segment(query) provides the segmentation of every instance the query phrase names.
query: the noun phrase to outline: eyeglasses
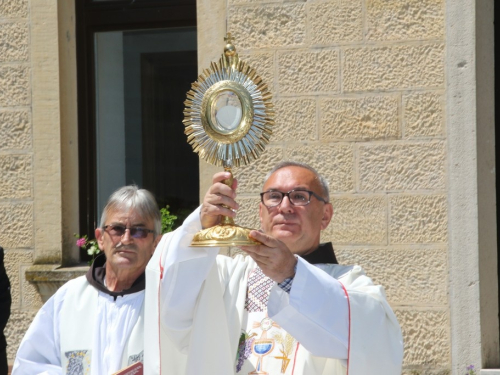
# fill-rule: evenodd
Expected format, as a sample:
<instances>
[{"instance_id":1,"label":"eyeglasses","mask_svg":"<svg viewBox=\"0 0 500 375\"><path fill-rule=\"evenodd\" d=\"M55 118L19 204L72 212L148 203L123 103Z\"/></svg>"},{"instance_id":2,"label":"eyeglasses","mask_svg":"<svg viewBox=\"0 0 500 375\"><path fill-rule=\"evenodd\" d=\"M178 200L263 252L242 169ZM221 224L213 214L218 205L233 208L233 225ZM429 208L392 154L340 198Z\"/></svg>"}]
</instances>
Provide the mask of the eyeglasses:
<instances>
[{"instance_id":1,"label":"eyeglasses","mask_svg":"<svg viewBox=\"0 0 500 375\"><path fill-rule=\"evenodd\" d=\"M109 229L108 232L111 236L122 237L127 229L128 229L131 237L139 239L143 239L147 237L149 233L154 233L154 231L146 228L140 227L126 227L122 225L114 224L112 225L107 225L102 228L105 230Z\"/></svg>"},{"instance_id":2,"label":"eyeglasses","mask_svg":"<svg viewBox=\"0 0 500 375\"><path fill-rule=\"evenodd\" d=\"M272 190L260 193L261 197L261 201L267 208L275 207L281 204L284 196L287 196L291 204L295 206L305 206L309 204L312 196L321 201L325 203L329 203L325 199L315 193L311 191L307 190L294 189L286 193L280 191Z\"/></svg>"}]
</instances>

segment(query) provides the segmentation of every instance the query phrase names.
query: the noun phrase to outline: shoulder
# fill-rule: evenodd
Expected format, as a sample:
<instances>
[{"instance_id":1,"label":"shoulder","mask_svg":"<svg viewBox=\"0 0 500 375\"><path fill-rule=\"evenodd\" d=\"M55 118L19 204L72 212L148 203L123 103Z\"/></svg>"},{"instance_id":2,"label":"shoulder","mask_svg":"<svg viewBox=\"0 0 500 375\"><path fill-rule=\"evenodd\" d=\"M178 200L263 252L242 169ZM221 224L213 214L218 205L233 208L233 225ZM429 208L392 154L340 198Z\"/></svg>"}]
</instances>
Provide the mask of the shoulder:
<instances>
[{"instance_id":1,"label":"shoulder","mask_svg":"<svg viewBox=\"0 0 500 375\"><path fill-rule=\"evenodd\" d=\"M83 289L90 285L87 280L85 275L75 278L70 280L61 286L51 298L55 299L58 303L62 303L65 299L68 294L79 293Z\"/></svg>"},{"instance_id":2,"label":"shoulder","mask_svg":"<svg viewBox=\"0 0 500 375\"><path fill-rule=\"evenodd\" d=\"M315 264L316 267L319 268L333 276L337 278L352 273L364 273L362 267L358 265L344 265L324 263L319 264Z\"/></svg>"},{"instance_id":3,"label":"shoulder","mask_svg":"<svg viewBox=\"0 0 500 375\"><path fill-rule=\"evenodd\" d=\"M78 295L83 288L90 285L87 281L85 276L81 276L74 279L70 280L64 284L47 300L39 311L38 315L54 316L52 315L58 316L60 312L64 305L68 303L68 296L74 295Z\"/></svg>"},{"instance_id":4,"label":"shoulder","mask_svg":"<svg viewBox=\"0 0 500 375\"><path fill-rule=\"evenodd\" d=\"M358 265L349 265L327 264L317 264L316 266L340 281L344 284L350 284L358 280L363 280L368 283L372 283L371 279L368 277L362 267Z\"/></svg>"}]
</instances>

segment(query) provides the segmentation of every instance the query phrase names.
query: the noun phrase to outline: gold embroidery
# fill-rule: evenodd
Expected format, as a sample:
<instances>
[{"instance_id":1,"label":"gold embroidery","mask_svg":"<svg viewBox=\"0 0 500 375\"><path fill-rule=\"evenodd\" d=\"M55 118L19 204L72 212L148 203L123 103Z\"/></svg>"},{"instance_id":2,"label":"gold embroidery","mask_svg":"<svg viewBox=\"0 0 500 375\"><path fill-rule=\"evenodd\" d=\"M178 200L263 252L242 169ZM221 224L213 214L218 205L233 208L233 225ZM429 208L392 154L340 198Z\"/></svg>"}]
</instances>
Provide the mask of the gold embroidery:
<instances>
[{"instance_id":1,"label":"gold embroidery","mask_svg":"<svg viewBox=\"0 0 500 375\"><path fill-rule=\"evenodd\" d=\"M278 357L275 356L274 358L283 360L282 361L281 373L285 373L290 360L289 356L292 354L294 341L296 340L288 333L286 333L285 336L282 335L278 332L274 332L273 339L281 345L280 351L282 354L282 356Z\"/></svg>"}]
</instances>

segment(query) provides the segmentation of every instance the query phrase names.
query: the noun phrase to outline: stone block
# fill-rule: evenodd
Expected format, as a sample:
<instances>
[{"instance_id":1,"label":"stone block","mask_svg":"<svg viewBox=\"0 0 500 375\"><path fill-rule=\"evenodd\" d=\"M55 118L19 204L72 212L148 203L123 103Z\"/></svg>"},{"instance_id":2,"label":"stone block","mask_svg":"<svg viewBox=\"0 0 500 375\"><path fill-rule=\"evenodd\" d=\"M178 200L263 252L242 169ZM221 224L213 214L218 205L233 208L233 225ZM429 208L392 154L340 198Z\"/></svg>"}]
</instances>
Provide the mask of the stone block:
<instances>
[{"instance_id":1,"label":"stone block","mask_svg":"<svg viewBox=\"0 0 500 375\"><path fill-rule=\"evenodd\" d=\"M280 5L268 4L263 4L259 6L234 6L229 8L228 29L235 38L234 44L238 50L256 49L276 47L287 47L304 45L306 36L306 14L305 5L301 3L289 3Z\"/></svg>"},{"instance_id":2,"label":"stone block","mask_svg":"<svg viewBox=\"0 0 500 375\"><path fill-rule=\"evenodd\" d=\"M421 138L444 137L445 133L445 97L440 93L429 92L427 93L410 94L403 96L403 112L404 138Z\"/></svg>"},{"instance_id":3,"label":"stone block","mask_svg":"<svg viewBox=\"0 0 500 375\"><path fill-rule=\"evenodd\" d=\"M401 326L403 334L403 340L405 348L403 366L418 366L449 367L450 351L450 343L448 309L422 310L410 310L396 309L395 313Z\"/></svg>"},{"instance_id":4,"label":"stone block","mask_svg":"<svg viewBox=\"0 0 500 375\"><path fill-rule=\"evenodd\" d=\"M451 367L448 367L439 369L433 368L435 369L430 369L426 367L422 366L409 366L407 369L403 368L401 375L451 375Z\"/></svg>"},{"instance_id":5,"label":"stone block","mask_svg":"<svg viewBox=\"0 0 500 375\"><path fill-rule=\"evenodd\" d=\"M25 66L0 66L0 106L19 106L28 105L30 92L29 87L29 80L30 69Z\"/></svg>"},{"instance_id":6,"label":"stone block","mask_svg":"<svg viewBox=\"0 0 500 375\"><path fill-rule=\"evenodd\" d=\"M382 285L385 289L390 304L417 304L421 303L446 305L447 301L447 289L448 279L447 256L446 248L364 248L348 248L336 247L335 252L340 264L357 264L363 267L367 275L373 279L374 283Z\"/></svg>"},{"instance_id":7,"label":"stone block","mask_svg":"<svg viewBox=\"0 0 500 375\"><path fill-rule=\"evenodd\" d=\"M394 96L366 96L368 97L344 98L330 98L321 100L320 105L320 119L321 139L329 141L340 140L363 140L400 138L401 133L399 124L398 113L399 105L398 98Z\"/></svg>"},{"instance_id":8,"label":"stone block","mask_svg":"<svg viewBox=\"0 0 500 375\"><path fill-rule=\"evenodd\" d=\"M36 310L40 309L43 305L44 301L43 302L42 296L39 292L35 284L30 282L24 278L23 277L22 290L21 309L32 309ZM26 270L32 265L22 265L21 268L21 275L24 277Z\"/></svg>"},{"instance_id":9,"label":"stone block","mask_svg":"<svg viewBox=\"0 0 500 375\"><path fill-rule=\"evenodd\" d=\"M269 90L274 97L275 93L274 86L274 53L257 53L255 54L239 54L240 59L247 63L251 67L255 69L257 73L267 85Z\"/></svg>"},{"instance_id":10,"label":"stone block","mask_svg":"<svg viewBox=\"0 0 500 375\"><path fill-rule=\"evenodd\" d=\"M283 160L283 149L280 147L267 147L263 154L257 160L246 166L234 169L233 172L238 181L238 188L237 192L240 194L247 194L251 193L256 194L261 192L261 189L264 182L264 178L269 171L278 163Z\"/></svg>"},{"instance_id":11,"label":"stone block","mask_svg":"<svg viewBox=\"0 0 500 375\"><path fill-rule=\"evenodd\" d=\"M229 0L229 4L232 5L242 5L240 4L250 5L266 3L266 4L273 3L281 3L284 1L282 0Z\"/></svg>"},{"instance_id":12,"label":"stone block","mask_svg":"<svg viewBox=\"0 0 500 375\"><path fill-rule=\"evenodd\" d=\"M0 173L2 177L0 180L0 199L19 199L32 197L32 167L32 155L21 155L0 155Z\"/></svg>"},{"instance_id":13,"label":"stone block","mask_svg":"<svg viewBox=\"0 0 500 375\"><path fill-rule=\"evenodd\" d=\"M7 250L5 253L5 257L4 261L6 270L11 284L12 309L17 309L21 308L22 295L25 281L24 274L22 271L23 266L30 266L33 262L33 252L24 250Z\"/></svg>"},{"instance_id":14,"label":"stone block","mask_svg":"<svg viewBox=\"0 0 500 375\"><path fill-rule=\"evenodd\" d=\"M0 150L21 150L19 149L28 150L32 148L32 134L31 123L28 111L23 110L21 111L0 111Z\"/></svg>"},{"instance_id":15,"label":"stone block","mask_svg":"<svg viewBox=\"0 0 500 375\"><path fill-rule=\"evenodd\" d=\"M291 145L286 149L285 154L286 160L290 160L308 163L320 173L329 183L330 194L338 192L348 192L354 190L354 180L353 171L354 155L353 146L348 144L336 144L332 145L320 144L309 144L301 146Z\"/></svg>"},{"instance_id":16,"label":"stone block","mask_svg":"<svg viewBox=\"0 0 500 375\"><path fill-rule=\"evenodd\" d=\"M367 40L396 40L400 41L409 40L436 39L440 39L444 38L445 19L444 12L444 1L440 0L368 0L366 4L367 32Z\"/></svg>"},{"instance_id":17,"label":"stone block","mask_svg":"<svg viewBox=\"0 0 500 375\"><path fill-rule=\"evenodd\" d=\"M28 24L24 22L18 22L14 23L8 23L0 24L0 62L23 62L28 61Z\"/></svg>"},{"instance_id":18,"label":"stone block","mask_svg":"<svg viewBox=\"0 0 500 375\"><path fill-rule=\"evenodd\" d=\"M385 90L415 88L444 88L444 77L445 57L444 44L436 43L427 43L425 44L346 48L342 64L343 79L342 86L344 92L353 92L377 90Z\"/></svg>"},{"instance_id":19,"label":"stone block","mask_svg":"<svg viewBox=\"0 0 500 375\"><path fill-rule=\"evenodd\" d=\"M282 94L304 94L327 93L339 93L339 54L337 50L322 50L320 51L288 51L278 52L278 91Z\"/></svg>"},{"instance_id":20,"label":"stone block","mask_svg":"<svg viewBox=\"0 0 500 375\"><path fill-rule=\"evenodd\" d=\"M339 245L357 245L355 244L383 245L387 244L387 205L386 198L382 196L374 196L370 197L331 197L334 212L332 220L324 232L322 237L322 241L332 241L336 248Z\"/></svg>"},{"instance_id":21,"label":"stone block","mask_svg":"<svg viewBox=\"0 0 500 375\"><path fill-rule=\"evenodd\" d=\"M275 107L275 125L271 138L271 142L294 141L313 141L318 139L318 134L316 116L316 100L304 98L294 99L281 98L274 101Z\"/></svg>"},{"instance_id":22,"label":"stone block","mask_svg":"<svg viewBox=\"0 0 500 375\"><path fill-rule=\"evenodd\" d=\"M342 0L317 3L311 3L308 8L308 23L311 36L311 43L314 45L330 45L345 42L353 42L362 41L363 37L362 1L357 0L346 1Z\"/></svg>"},{"instance_id":23,"label":"stone block","mask_svg":"<svg viewBox=\"0 0 500 375\"><path fill-rule=\"evenodd\" d=\"M445 188L445 177L446 155L444 142L432 142L428 143L392 144L374 144L359 146L359 185L360 191L400 191L428 189L432 190Z\"/></svg>"},{"instance_id":24,"label":"stone block","mask_svg":"<svg viewBox=\"0 0 500 375\"><path fill-rule=\"evenodd\" d=\"M0 203L0 227L4 229L0 233L0 243L5 248L14 248L33 247L33 229L33 203Z\"/></svg>"},{"instance_id":25,"label":"stone block","mask_svg":"<svg viewBox=\"0 0 500 375\"><path fill-rule=\"evenodd\" d=\"M389 231L390 244L397 244L428 243L447 243L447 225L448 221L447 212L447 203L446 196L442 195L414 195L412 196L394 196L390 197Z\"/></svg>"},{"instance_id":26,"label":"stone block","mask_svg":"<svg viewBox=\"0 0 500 375\"><path fill-rule=\"evenodd\" d=\"M29 0L6 0L0 2L0 18L27 18L29 14L28 8L29 8Z\"/></svg>"},{"instance_id":27,"label":"stone block","mask_svg":"<svg viewBox=\"0 0 500 375\"><path fill-rule=\"evenodd\" d=\"M12 309L10 317L7 325L4 331L4 333L7 339L7 355L11 362L13 362L20 343L36 314L36 310L23 311L16 309Z\"/></svg>"}]
</instances>

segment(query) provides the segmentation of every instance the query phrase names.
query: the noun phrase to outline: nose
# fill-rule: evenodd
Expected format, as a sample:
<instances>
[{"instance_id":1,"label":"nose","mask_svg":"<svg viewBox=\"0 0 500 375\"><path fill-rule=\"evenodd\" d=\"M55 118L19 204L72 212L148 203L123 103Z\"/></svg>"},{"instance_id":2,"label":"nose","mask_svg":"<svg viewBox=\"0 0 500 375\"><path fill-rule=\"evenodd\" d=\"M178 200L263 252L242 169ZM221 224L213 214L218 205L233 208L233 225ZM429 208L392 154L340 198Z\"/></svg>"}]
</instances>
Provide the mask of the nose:
<instances>
[{"instance_id":1,"label":"nose","mask_svg":"<svg viewBox=\"0 0 500 375\"><path fill-rule=\"evenodd\" d=\"M121 243L126 244L131 243L133 241L133 237L130 234L130 229L128 228L126 228L124 233L121 238Z\"/></svg>"},{"instance_id":2,"label":"nose","mask_svg":"<svg viewBox=\"0 0 500 375\"><path fill-rule=\"evenodd\" d=\"M281 212L289 213L293 212L294 207L291 203L289 197L290 196L283 196L283 198L279 206L278 207Z\"/></svg>"}]
</instances>

